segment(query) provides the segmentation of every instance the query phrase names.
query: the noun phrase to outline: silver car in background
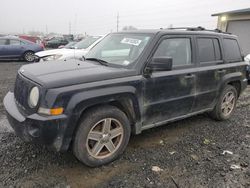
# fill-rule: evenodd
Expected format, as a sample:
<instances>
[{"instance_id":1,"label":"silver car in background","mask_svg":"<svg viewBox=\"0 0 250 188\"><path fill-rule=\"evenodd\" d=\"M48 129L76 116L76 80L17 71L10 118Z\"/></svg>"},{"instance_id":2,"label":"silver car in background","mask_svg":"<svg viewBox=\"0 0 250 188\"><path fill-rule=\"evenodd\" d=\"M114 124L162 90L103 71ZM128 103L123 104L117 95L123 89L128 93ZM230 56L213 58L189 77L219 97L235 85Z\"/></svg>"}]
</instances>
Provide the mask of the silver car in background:
<instances>
[{"instance_id":1,"label":"silver car in background","mask_svg":"<svg viewBox=\"0 0 250 188\"><path fill-rule=\"evenodd\" d=\"M85 54L98 43L106 36L88 36L88 37L73 45L68 48L57 49L42 51L44 52L39 52L35 54L37 63L38 62L48 61L57 60L62 60L66 61L70 59L82 59Z\"/></svg>"}]
</instances>

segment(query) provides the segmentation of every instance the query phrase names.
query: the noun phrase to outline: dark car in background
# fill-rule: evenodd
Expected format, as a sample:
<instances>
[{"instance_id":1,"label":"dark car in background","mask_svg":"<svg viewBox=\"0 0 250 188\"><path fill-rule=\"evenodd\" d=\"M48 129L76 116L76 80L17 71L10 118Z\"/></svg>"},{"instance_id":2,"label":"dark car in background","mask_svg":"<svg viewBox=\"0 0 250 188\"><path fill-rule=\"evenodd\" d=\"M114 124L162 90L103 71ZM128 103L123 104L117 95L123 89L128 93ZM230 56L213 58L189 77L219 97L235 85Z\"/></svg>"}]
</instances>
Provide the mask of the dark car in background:
<instances>
[{"instance_id":1,"label":"dark car in background","mask_svg":"<svg viewBox=\"0 0 250 188\"><path fill-rule=\"evenodd\" d=\"M47 41L46 46L46 48L57 48L62 45L66 45L70 42L66 39L64 38L54 38L51 40Z\"/></svg>"},{"instance_id":2,"label":"dark car in background","mask_svg":"<svg viewBox=\"0 0 250 188\"><path fill-rule=\"evenodd\" d=\"M27 40L22 39L13 37L0 37L0 60L15 59L28 61L26 62L33 62L35 58L34 54L37 52L45 50L43 48L43 47L35 43L31 42Z\"/></svg>"}]
</instances>

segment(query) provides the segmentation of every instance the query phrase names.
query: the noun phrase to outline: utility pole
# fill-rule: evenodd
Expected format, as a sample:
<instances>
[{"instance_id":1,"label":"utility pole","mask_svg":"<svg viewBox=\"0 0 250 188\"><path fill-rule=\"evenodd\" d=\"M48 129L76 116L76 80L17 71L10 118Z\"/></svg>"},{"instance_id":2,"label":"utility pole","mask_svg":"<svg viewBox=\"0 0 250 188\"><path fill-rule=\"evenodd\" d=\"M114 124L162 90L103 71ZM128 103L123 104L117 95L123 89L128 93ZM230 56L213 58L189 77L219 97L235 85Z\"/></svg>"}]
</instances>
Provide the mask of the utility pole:
<instances>
[{"instance_id":1,"label":"utility pole","mask_svg":"<svg viewBox=\"0 0 250 188\"><path fill-rule=\"evenodd\" d=\"M77 34L77 14L75 14L74 27L74 29L73 34Z\"/></svg>"},{"instance_id":2,"label":"utility pole","mask_svg":"<svg viewBox=\"0 0 250 188\"><path fill-rule=\"evenodd\" d=\"M48 26L46 24L46 35L48 35Z\"/></svg>"},{"instance_id":3,"label":"utility pole","mask_svg":"<svg viewBox=\"0 0 250 188\"><path fill-rule=\"evenodd\" d=\"M71 34L71 22L69 22L69 34Z\"/></svg>"},{"instance_id":4,"label":"utility pole","mask_svg":"<svg viewBox=\"0 0 250 188\"><path fill-rule=\"evenodd\" d=\"M119 29L119 11L117 14L117 33Z\"/></svg>"}]
</instances>

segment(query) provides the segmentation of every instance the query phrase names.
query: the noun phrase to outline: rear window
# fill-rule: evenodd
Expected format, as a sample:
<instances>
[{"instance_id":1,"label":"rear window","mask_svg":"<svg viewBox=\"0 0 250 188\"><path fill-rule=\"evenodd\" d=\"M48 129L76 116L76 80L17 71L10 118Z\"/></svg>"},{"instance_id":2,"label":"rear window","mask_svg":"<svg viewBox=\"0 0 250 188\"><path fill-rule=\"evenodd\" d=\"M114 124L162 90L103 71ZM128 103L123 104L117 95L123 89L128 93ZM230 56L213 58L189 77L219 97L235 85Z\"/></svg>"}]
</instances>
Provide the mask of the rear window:
<instances>
[{"instance_id":1,"label":"rear window","mask_svg":"<svg viewBox=\"0 0 250 188\"><path fill-rule=\"evenodd\" d=\"M223 40L224 46L225 59L227 62L231 62L242 61L241 53L240 50L237 40L233 39L225 39Z\"/></svg>"}]
</instances>

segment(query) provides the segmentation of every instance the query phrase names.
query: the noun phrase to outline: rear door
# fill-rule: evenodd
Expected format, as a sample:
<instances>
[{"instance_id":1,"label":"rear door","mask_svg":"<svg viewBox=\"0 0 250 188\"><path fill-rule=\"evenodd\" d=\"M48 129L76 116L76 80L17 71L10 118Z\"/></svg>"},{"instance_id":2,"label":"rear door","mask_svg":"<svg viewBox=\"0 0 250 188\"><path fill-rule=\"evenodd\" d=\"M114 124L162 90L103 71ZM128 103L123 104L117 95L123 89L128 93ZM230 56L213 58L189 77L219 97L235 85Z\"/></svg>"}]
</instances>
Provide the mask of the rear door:
<instances>
[{"instance_id":1,"label":"rear door","mask_svg":"<svg viewBox=\"0 0 250 188\"><path fill-rule=\"evenodd\" d=\"M8 50L8 54L10 57L17 58L21 56L22 56L22 55L24 48L22 44L21 46L21 41L17 39L10 39L9 41Z\"/></svg>"},{"instance_id":2,"label":"rear door","mask_svg":"<svg viewBox=\"0 0 250 188\"><path fill-rule=\"evenodd\" d=\"M220 38L215 37L211 37L197 36L196 38L197 60L200 67L197 71L196 90L196 96L195 103L193 107L193 112L196 112L210 108L214 106L215 101L219 84L221 79L225 74L226 70L217 68L217 65L223 64L221 42Z\"/></svg>"}]
</instances>

